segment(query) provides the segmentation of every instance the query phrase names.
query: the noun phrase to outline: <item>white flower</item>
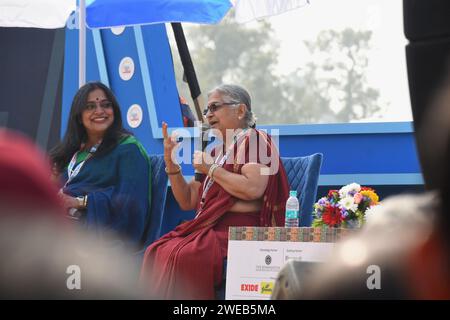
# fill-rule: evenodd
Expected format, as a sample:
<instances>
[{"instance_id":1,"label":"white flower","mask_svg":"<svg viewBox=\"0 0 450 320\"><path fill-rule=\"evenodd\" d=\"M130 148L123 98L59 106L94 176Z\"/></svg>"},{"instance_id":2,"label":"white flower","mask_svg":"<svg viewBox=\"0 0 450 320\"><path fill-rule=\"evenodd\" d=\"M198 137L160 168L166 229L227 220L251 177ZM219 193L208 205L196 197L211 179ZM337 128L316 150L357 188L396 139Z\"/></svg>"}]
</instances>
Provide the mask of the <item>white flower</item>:
<instances>
[{"instance_id":1,"label":"white flower","mask_svg":"<svg viewBox=\"0 0 450 320\"><path fill-rule=\"evenodd\" d=\"M358 206L354 201L354 198L352 197L343 197L339 202L339 204L343 207L348 211L352 211L354 212L357 210Z\"/></svg>"},{"instance_id":2,"label":"white flower","mask_svg":"<svg viewBox=\"0 0 450 320\"><path fill-rule=\"evenodd\" d=\"M339 191L340 198L344 198L349 196L349 193L352 193L352 196L361 190L361 186L359 184L355 183L352 183L342 187Z\"/></svg>"}]
</instances>

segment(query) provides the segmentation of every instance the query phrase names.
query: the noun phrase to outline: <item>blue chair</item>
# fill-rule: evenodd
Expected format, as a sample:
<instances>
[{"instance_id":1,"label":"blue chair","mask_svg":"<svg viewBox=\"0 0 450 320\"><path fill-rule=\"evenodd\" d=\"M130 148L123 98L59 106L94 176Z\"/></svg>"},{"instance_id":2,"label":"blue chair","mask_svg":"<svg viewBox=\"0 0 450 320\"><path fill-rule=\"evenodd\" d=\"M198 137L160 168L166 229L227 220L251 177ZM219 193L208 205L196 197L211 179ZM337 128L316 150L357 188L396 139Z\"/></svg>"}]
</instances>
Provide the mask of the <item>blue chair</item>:
<instances>
[{"instance_id":1,"label":"blue chair","mask_svg":"<svg viewBox=\"0 0 450 320\"><path fill-rule=\"evenodd\" d=\"M165 170L164 155L159 154L157 155L149 155L151 184L150 188L151 198L150 212L148 217L149 221L146 222L147 229L143 231L145 232L141 241L142 246L134 255L136 258L136 277L139 277L140 268L144 257L145 251L149 245L161 236L162 221L166 202L168 177Z\"/></svg>"},{"instance_id":2,"label":"blue chair","mask_svg":"<svg viewBox=\"0 0 450 320\"><path fill-rule=\"evenodd\" d=\"M150 211L146 225L147 226L143 236L141 249L136 253L137 261L137 265L140 266L147 247L161 236L161 232L162 224L167 192L168 177L165 171L165 165L163 155L150 155L149 157L151 169L151 206Z\"/></svg>"},{"instance_id":3,"label":"blue chair","mask_svg":"<svg viewBox=\"0 0 450 320\"><path fill-rule=\"evenodd\" d=\"M290 186L290 190L296 190L299 198L300 210L300 227L309 227L312 222L312 218L313 206L315 202L317 193L318 182L323 155L319 153L316 153L311 155L302 157L280 157L285 168L288 178Z\"/></svg>"},{"instance_id":4,"label":"blue chair","mask_svg":"<svg viewBox=\"0 0 450 320\"><path fill-rule=\"evenodd\" d=\"M150 155L151 175L151 202L150 217L149 228L146 233L145 248L161 236L161 231L164 211L167 193L168 177L165 171L165 165L163 155Z\"/></svg>"}]
</instances>

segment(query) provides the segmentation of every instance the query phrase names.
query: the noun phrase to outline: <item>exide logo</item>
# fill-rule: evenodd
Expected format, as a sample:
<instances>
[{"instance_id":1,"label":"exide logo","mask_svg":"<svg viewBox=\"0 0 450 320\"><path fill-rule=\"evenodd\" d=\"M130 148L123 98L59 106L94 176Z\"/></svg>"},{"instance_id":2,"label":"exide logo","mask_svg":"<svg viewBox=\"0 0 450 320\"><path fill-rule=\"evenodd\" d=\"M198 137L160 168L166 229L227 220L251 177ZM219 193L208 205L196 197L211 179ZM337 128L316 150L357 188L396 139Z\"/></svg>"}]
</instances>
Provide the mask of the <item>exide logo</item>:
<instances>
[{"instance_id":1,"label":"exide logo","mask_svg":"<svg viewBox=\"0 0 450 320\"><path fill-rule=\"evenodd\" d=\"M259 288L258 284L241 284L241 291L249 291L258 292L258 288Z\"/></svg>"}]
</instances>

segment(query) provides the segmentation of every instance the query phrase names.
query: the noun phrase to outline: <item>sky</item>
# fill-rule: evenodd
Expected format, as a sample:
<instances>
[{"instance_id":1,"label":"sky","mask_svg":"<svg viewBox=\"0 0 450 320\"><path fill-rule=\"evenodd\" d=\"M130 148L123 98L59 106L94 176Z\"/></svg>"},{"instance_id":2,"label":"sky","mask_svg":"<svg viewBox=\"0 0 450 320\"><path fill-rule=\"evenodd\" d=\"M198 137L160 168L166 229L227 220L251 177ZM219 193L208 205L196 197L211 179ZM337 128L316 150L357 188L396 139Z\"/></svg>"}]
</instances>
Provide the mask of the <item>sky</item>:
<instances>
[{"instance_id":1,"label":"sky","mask_svg":"<svg viewBox=\"0 0 450 320\"><path fill-rule=\"evenodd\" d=\"M311 59L302 43L303 40L314 40L321 30L332 29L339 31L348 27L361 30L373 30L372 51L369 57L369 63L367 74L369 84L380 91L381 101L387 107L382 121L411 121L412 117L410 104L405 55L405 47L407 41L403 33L402 0L310 0L310 4L304 7L274 17L268 18L276 32L276 36L280 42L279 68L278 72L287 74ZM291 37L295 33L295 40Z\"/></svg>"},{"instance_id":2,"label":"sky","mask_svg":"<svg viewBox=\"0 0 450 320\"><path fill-rule=\"evenodd\" d=\"M274 35L280 43L278 60L279 64L275 72L282 74L289 74L315 58L310 56L303 43L304 40L315 40L320 31L331 29L338 31L348 28L359 30L372 30L372 36L370 44L371 48L368 59L369 63L366 73L368 85L378 90L380 94L380 105L383 111L381 116L373 117L359 120L363 122L376 121L412 121L412 116L409 93L405 53L405 46L407 42L403 32L403 15L402 0L309 0L310 4L297 9L267 18L275 31ZM258 27L257 22L248 22L243 25L251 28Z\"/></svg>"}]
</instances>

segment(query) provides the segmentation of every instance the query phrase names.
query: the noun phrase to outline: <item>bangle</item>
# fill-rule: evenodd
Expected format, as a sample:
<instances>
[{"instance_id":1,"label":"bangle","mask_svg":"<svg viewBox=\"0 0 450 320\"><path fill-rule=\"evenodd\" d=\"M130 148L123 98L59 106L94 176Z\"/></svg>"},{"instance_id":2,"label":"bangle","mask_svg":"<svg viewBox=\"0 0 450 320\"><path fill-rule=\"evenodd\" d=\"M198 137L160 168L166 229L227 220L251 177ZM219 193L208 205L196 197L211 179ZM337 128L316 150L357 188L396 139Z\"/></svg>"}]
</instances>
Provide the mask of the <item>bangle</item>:
<instances>
[{"instance_id":1,"label":"bangle","mask_svg":"<svg viewBox=\"0 0 450 320\"><path fill-rule=\"evenodd\" d=\"M167 174L168 175L175 175L180 173L181 171L181 167L178 163L177 166L178 166L176 171L170 172L168 171L167 167L165 167L165 171Z\"/></svg>"},{"instance_id":2,"label":"bangle","mask_svg":"<svg viewBox=\"0 0 450 320\"><path fill-rule=\"evenodd\" d=\"M219 165L218 165L214 163L215 164L212 164L208 172L208 176L212 179L213 179L213 174L216 169L219 168Z\"/></svg>"},{"instance_id":3,"label":"bangle","mask_svg":"<svg viewBox=\"0 0 450 320\"><path fill-rule=\"evenodd\" d=\"M78 202L78 207L79 205L80 209L84 209L87 208L87 195L83 196L81 196L76 198Z\"/></svg>"}]
</instances>

